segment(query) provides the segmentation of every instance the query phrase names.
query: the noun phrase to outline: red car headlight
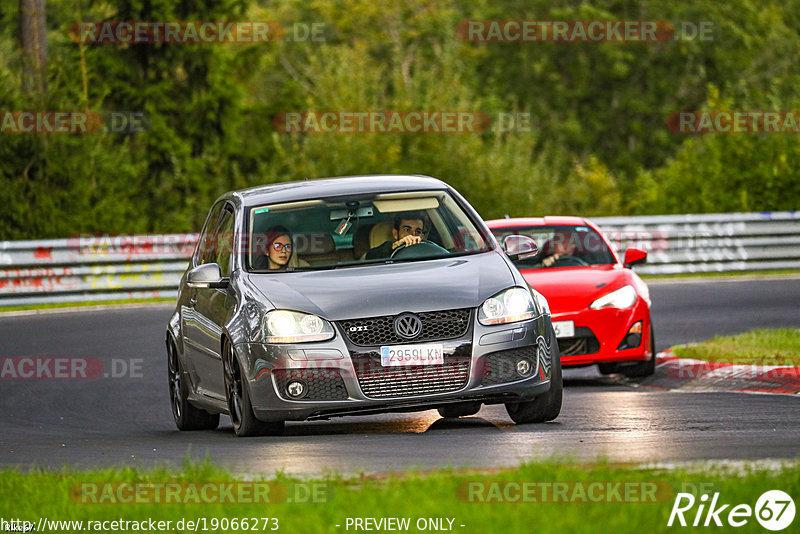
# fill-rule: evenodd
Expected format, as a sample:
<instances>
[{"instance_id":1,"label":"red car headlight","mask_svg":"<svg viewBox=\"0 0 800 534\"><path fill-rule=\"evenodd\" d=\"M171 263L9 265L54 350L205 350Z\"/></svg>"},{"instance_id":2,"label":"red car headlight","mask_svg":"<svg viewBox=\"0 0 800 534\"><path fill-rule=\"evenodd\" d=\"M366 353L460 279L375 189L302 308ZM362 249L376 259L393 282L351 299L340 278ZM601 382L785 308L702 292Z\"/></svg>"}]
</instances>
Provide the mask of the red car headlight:
<instances>
[{"instance_id":1,"label":"red car headlight","mask_svg":"<svg viewBox=\"0 0 800 534\"><path fill-rule=\"evenodd\" d=\"M626 285L597 299L589 306L591 309L618 308L622 309L631 307L636 303L637 295L635 290L631 285Z\"/></svg>"}]
</instances>

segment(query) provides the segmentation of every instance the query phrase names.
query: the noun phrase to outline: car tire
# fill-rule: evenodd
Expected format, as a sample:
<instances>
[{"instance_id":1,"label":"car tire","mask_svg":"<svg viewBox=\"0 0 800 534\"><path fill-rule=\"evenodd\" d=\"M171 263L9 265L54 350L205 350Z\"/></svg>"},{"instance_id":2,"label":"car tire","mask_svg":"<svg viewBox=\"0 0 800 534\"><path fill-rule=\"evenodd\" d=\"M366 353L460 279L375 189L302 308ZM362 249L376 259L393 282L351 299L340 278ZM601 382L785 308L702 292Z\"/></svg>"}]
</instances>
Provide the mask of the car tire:
<instances>
[{"instance_id":1,"label":"car tire","mask_svg":"<svg viewBox=\"0 0 800 534\"><path fill-rule=\"evenodd\" d=\"M506 410L511 419L517 424L540 423L553 420L559 415L562 403L563 391L562 371L559 352L555 334L551 332L551 346L553 346L551 383L550 388L547 392L530 401L505 404Z\"/></svg>"},{"instance_id":2,"label":"car tire","mask_svg":"<svg viewBox=\"0 0 800 534\"><path fill-rule=\"evenodd\" d=\"M629 378L641 378L653 375L655 373L656 361L656 354L653 329L651 324L651 356L648 360L640 362L633 366L629 366L621 369L622 374Z\"/></svg>"},{"instance_id":3,"label":"car tire","mask_svg":"<svg viewBox=\"0 0 800 534\"><path fill-rule=\"evenodd\" d=\"M223 357L224 377L226 396L229 413L236 436L243 437L270 435L280 435L284 429L284 422L265 422L258 419L255 415L251 404L248 385L241 372L241 366L230 343L224 343Z\"/></svg>"},{"instance_id":4,"label":"car tire","mask_svg":"<svg viewBox=\"0 0 800 534\"><path fill-rule=\"evenodd\" d=\"M217 428L220 418L218 413L212 414L191 404L188 400L189 386L183 371L176 347L172 339L168 339L166 343L167 349L169 389L173 415L177 428L182 431L205 430L211 430Z\"/></svg>"},{"instance_id":5,"label":"car tire","mask_svg":"<svg viewBox=\"0 0 800 534\"><path fill-rule=\"evenodd\" d=\"M475 402L470 402L468 403L464 403L448 405L437 408L439 413L443 418L455 418L474 415L481 409L481 403Z\"/></svg>"}]
</instances>

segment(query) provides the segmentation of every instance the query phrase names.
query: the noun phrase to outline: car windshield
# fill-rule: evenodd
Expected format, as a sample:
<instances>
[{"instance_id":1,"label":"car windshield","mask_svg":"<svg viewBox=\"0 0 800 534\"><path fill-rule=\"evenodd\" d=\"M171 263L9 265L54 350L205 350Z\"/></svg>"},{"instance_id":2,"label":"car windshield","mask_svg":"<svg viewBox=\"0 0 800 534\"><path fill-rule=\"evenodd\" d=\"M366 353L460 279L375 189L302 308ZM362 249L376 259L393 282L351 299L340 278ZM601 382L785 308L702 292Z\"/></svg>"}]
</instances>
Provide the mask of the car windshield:
<instances>
[{"instance_id":1,"label":"car windshield","mask_svg":"<svg viewBox=\"0 0 800 534\"><path fill-rule=\"evenodd\" d=\"M515 265L520 269L534 269L564 267L576 267L590 265L612 264L616 263L615 257L604 241L596 231L587 226L557 225L510 228L496 228L491 230L501 244L505 237L511 235L522 235L534 238L539 248L539 252L535 256L515 261Z\"/></svg>"},{"instance_id":2,"label":"car windshield","mask_svg":"<svg viewBox=\"0 0 800 534\"><path fill-rule=\"evenodd\" d=\"M248 214L247 269L253 272L270 272L326 269L392 261L417 261L482 252L492 249L491 241L454 199L445 190L364 195L350 198L314 199L278 204L268 204L250 207Z\"/></svg>"}]
</instances>

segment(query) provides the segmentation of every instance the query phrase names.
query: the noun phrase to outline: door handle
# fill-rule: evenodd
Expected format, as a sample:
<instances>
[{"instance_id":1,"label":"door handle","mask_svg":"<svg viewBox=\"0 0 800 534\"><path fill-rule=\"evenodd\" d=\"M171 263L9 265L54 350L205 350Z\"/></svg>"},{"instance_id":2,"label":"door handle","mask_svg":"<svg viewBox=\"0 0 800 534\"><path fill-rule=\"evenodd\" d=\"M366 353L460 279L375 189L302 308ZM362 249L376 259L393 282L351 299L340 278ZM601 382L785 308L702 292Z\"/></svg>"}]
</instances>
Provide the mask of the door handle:
<instances>
[{"instance_id":1,"label":"door handle","mask_svg":"<svg viewBox=\"0 0 800 534\"><path fill-rule=\"evenodd\" d=\"M190 307L194 307L195 306L197 302L197 298L195 296L191 296L189 300L189 303Z\"/></svg>"}]
</instances>

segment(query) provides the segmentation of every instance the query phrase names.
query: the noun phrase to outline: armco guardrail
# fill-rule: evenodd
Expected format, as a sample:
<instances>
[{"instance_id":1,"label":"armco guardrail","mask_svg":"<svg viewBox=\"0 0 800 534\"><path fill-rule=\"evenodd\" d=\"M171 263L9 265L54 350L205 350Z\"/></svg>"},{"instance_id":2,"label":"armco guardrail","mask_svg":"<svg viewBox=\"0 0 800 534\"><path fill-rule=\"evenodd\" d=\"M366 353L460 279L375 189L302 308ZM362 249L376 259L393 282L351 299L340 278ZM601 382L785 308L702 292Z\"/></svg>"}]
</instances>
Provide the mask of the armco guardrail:
<instances>
[{"instance_id":1,"label":"armco guardrail","mask_svg":"<svg viewBox=\"0 0 800 534\"><path fill-rule=\"evenodd\" d=\"M140 299L176 296L178 283L198 238L197 234L145 235L85 235L73 238L35 241L12 241L0 242L0 307L26 304L123 299Z\"/></svg>"},{"instance_id":2,"label":"armco guardrail","mask_svg":"<svg viewBox=\"0 0 800 534\"><path fill-rule=\"evenodd\" d=\"M69 239L0 242L0 307L36 303L164 297L174 297L180 277L195 246L197 234L121 236L86 235ZM649 252L647 264L636 267L637 272L649 274L788 269L800 269L800 212L749 213L593 218L620 251L630 246L641 248Z\"/></svg>"},{"instance_id":3,"label":"armco guardrail","mask_svg":"<svg viewBox=\"0 0 800 534\"><path fill-rule=\"evenodd\" d=\"M620 251L629 246L641 248L648 251L647 264L635 268L637 272L645 274L664 274L760 270L800 269L800 211L779 212L621 217L593 218Z\"/></svg>"}]
</instances>

